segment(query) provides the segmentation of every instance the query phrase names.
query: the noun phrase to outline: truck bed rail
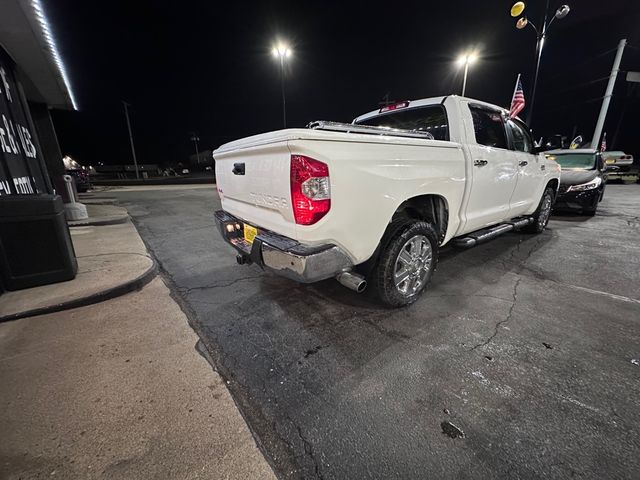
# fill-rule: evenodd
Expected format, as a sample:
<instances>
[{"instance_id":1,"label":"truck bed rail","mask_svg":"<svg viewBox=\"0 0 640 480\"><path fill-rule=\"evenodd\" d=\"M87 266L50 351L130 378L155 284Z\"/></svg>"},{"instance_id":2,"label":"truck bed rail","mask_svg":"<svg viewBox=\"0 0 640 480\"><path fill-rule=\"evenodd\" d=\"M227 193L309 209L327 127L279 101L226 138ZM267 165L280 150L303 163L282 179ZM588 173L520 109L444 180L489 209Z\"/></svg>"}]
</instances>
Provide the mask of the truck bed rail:
<instances>
[{"instance_id":1,"label":"truck bed rail","mask_svg":"<svg viewBox=\"0 0 640 480\"><path fill-rule=\"evenodd\" d=\"M430 132L414 130L397 129L385 127L360 125L328 121L316 121L308 123L307 128L312 129L351 133L361 133L375 135L384 135L425 139L434 140L434 136Z\"/></svg>"}]
</instances>

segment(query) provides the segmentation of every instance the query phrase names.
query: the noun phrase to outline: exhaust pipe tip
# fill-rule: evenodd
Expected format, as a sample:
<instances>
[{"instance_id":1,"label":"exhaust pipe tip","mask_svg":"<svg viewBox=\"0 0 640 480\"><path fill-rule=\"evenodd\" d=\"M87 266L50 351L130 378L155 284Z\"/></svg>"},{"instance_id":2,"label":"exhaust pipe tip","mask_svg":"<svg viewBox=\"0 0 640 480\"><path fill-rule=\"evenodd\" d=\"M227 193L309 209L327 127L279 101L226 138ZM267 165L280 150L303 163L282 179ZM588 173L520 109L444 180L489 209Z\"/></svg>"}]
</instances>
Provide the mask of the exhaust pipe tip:
<instances>
[{"instance_id":1,"label":"exhaust pipe tip","mask_svg":"<svg viewBox=\"0 0 640 480\"><path fill-rule=\"evenodd\" d=\"M342 272L336 276L336 280L344 286L358 293L362 293L366 289L367 283L366 279L361 275L356 273L350 272Z\"/></svg>"},{"instance_id":2,"label":"exhaust pipe tip","mask_svg":"<svg viewBox=\"0 0 640 480\"><path fill-rule=\"evenodd\" d=\"M236 260L239 265L244 265L249 263L249 258L243 255L239 254L236 255Z\"/></svg>"}]
</instances>

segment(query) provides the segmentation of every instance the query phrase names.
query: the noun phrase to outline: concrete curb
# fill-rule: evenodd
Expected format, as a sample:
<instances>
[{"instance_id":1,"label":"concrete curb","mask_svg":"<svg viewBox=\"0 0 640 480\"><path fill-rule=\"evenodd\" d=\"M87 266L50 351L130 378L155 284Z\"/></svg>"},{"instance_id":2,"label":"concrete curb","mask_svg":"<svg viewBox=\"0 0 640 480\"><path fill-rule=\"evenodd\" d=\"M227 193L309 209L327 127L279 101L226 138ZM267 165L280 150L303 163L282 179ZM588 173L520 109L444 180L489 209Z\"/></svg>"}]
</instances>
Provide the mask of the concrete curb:
<instances>
[{"instance_id":1,"label":"concrete curb","mask_svg":"<svg viewBox=\"0 0 640 480\"><path fill-rule=\"evenodd\" d=\"M101 219L91 220L90 218L86 220L76 220L67 222L70 228L76 227L97 226L101 226L119 224L126 223L129 219L129 215L124 215L115 218Z\"/></svg>"},{"instance_id":2,"label":"concrete curb","mask_svg":"<svg viewBox=\"0 0 640 480\"><path fill-rule=\"evenodd\" d=\"M85 198L81 197L80 199L80 203L82 203L86 205L100 205L102 206L107 205L118 206L117 200L113 198L98 199L94 198Z\"/></svg>"},{"instance_id":3,"label":"concrete curb","mask_svg":"<svg viewBox=\"0 0 640 480\"><path fill-rule=\"evenodd\" d=\"M148 255L148 257L152 262L152 266L142 274L136 278L123 284L112 287L83 297L52 305L16 313L9 315L0 317L0 323L34 316L58 312L94 304L124 295L133 291L139 290L146 285L157 276L159 270L157 262L152 256Z\"/></svg>"},{"instance_id":4,"label":"concrete curb","mask_svg":"<svg viewBox=\"0 0 640 480\"><path fill-rule=\"evenodd\" d=\"M92 184L98 186L130 186L153 185L180 185L203 184L215 184L215 177L212 176L208 177L166 177L152 178L144 180L143 179L135 180L136 179L126 180L111 179L105 180L96 180L92 181Z\"/></svg>"}]
</instances>

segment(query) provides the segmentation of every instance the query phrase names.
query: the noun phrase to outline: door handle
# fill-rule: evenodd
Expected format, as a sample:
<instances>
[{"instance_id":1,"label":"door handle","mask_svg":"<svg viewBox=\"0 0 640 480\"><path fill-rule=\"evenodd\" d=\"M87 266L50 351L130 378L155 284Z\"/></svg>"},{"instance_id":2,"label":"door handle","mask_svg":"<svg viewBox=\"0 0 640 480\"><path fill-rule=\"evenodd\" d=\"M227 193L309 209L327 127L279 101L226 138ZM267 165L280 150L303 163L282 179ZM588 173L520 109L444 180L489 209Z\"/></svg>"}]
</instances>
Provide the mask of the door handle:
<instances>
[{"instance_id":1,"label":"door handle","mask_svg":"<svg viewBox=\"0 0 640 480\"><path fill-rule=\"evenodd\" d=\"M474 161L474 166L484 166L488 164L488 161L484 159L477 159L475 160Z\"/></svg>"},{"instance_id":2,"label":"door handle","mask_svg":"<svg viewBox=\"0 0 640 480\"><path fill-rule=\"evenodd\" d=\"M235 175L245 175L245 163L234 163L234 166L232 172Z\"/></svg>"},{"instance_id":3,"label":"door handle","mask_svg":"<svg viewBox=\"0 0 640 480\"><path fill-rule=\"evenodd\" d=\"M519 162L519 166L524 166L528 165L528 161L524 160Z\"/></svg>"}]
</instances>

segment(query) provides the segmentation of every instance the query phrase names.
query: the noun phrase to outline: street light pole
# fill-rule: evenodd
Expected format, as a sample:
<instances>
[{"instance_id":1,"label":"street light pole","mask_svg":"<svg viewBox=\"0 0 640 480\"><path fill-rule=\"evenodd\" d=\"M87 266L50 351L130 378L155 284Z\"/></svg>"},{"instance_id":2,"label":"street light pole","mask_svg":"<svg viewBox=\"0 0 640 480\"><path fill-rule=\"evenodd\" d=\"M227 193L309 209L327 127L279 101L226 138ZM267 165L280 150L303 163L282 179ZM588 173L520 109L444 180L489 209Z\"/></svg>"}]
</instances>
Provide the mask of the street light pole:
<instances>
[{"instance_id":1,"label":"street light pole","mask_svg":"<svg viewBox=\"0 0 640 480\"><path fill-rule=\"evenodd\" d=\"M136 175L136 179L139 179L139 173L137 160L132 133L132 131L129 117L128 108L131 105L124 101L122 101L124 107L124 111L129 135L130 143L134 165Z\"/></svg>"},{"instance_id":2,"label":"street light pole","mask_svg":"<svg viewBox=\"0 0 640 480\"><path fill-rule=\"evenodd\" d=\"M549 0L547 0L543 24L541 32L537 32L536 53L537 58L536 61L536 66L530 106L527 113L526 122L527 125L531 126L531 123L536 93L540 66L542 53L546 36L548 12L549 4Z\"/></svg>"},{"instance_id":3,"label":"street light pole","mask_svg":"<svg viewBox=\"0 0 640 480\"><path fill-rule=\"evenodd\" d=\"M469 61L465 62L464 73L463 79L462 96L464 97L465 95L467 79L468 72L468 68L469 64L468 62Z\"/></svg>"},{"instance_id":4,"label":"street light pole","mask_svg":"<svg viewBox=\"0 0 640 480\"><path fill-rule=\"evenodd\" d=\"M510 12L512 17L519 17L516 23L516 28L520 30L529 25L536 33L536 65L533 86L526 119L526 123L531 127L533 110L536 93L542 53L544 46L548 29L555 19L564 19L569 13L571 8L567 5L563 5L558 8L552 18L549 20L548 9L549 11L550 0L546 1L544 18L541 29L536 28L534 24L528 20L526 16L520 16L526 8L525 3L521 1L516 2L511 8Z\"/></svg>"},{"instance_id":5,"label":"street light pole","mask_svg":"<svg viewBox=\"0 0 640 480\"><path fill-rule=\"evenodd\" d=\"M462 90L462 96L465 97L466 88L468 73L469 65L475 62L478 57L476 52L472 52L461 55L458 59L458 65L464 65L463 81Z\"/></svg>"},{"instance_id":6,"label":"street light pole","mask_svg":"<svg viewBox=\"0 0 640 480\"><path fill-rule=\"evenodd\" d=\"M281 76L281 91L282 95L283 115L283 126L286 130L286 108L285 85L285 77L284 60L284 56L280 56Z\"/></svg>"},{"instance_id":7,"label":"street light pole","mask_svg":"<svg viewBox=\"0 0 640 480\"><path fill-rule=\"evenodd\" d=\"M280 62L281 84L282 103L283 111L283 125L286 129L286 109L285 86L285 59L290 57L292 53L291 49L287 46L283 44L278 44L277 46L273 47L272 52L274 57L278 58Z\"/></svg>"}]
</instances>

